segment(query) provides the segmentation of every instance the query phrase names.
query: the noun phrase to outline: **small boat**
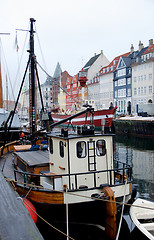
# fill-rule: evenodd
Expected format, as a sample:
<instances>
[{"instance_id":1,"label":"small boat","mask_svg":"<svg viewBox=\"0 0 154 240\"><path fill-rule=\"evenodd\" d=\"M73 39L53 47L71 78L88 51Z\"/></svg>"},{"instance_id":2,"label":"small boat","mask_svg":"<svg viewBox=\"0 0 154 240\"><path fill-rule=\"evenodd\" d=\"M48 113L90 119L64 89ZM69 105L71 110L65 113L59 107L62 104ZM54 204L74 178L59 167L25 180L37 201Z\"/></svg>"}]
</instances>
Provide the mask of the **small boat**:
<instances>
[{"instance_id":1,"label":"small boat","mask_svg":"<svg viewBox=\"0 0 154 240\"><path fill-rule=\"evenodd\" d=\"M113 125L113 121L114 115L116 112L117 107L113 107L115 108L109 109L95 110L94 113L94 121L95 129L99 131L99 130L103 130L105 132L114 132ZM62 127L63 127L69 124L70 127L75 127L79 125L83 125L85 120L86 114L82 114L84 115L81 115L76 118L72 119L72 121L70 122L66 121L68 122L63 123ZM57 113L52 113L52 117L54 121L54 122L58 122L68 117L73 116L69 114L67 114L69 115ZM90 114L88 114L87 117L87 124L90 124L91 119L90 118Z\"/></svg>"},{"instance_id":2,"label":"small boat","mask_svg":"<svg viewBox=\"0 0 154 240\"><path fill-rule=\"evenodd\" d=\"M141 234L143 239L147 239L154 240L154 202L153 202L139 198L137 198L132 205L130 209L130 215L132 220L135 225L139 230L138 237L140 233Z\"/></svg>"}]
</instances>

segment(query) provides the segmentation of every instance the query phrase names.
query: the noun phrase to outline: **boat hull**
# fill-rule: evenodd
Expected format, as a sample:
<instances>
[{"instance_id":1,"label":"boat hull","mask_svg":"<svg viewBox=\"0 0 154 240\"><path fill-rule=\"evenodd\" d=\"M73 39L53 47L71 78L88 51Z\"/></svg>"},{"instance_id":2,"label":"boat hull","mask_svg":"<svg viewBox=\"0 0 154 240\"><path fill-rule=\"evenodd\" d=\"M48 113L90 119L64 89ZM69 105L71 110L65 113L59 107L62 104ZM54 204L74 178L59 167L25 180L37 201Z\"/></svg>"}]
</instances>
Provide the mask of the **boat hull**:
<instances>
[{"instance_id":1,"label":"boat hull","mask_svg":"<svg viewBox=\"0 0 154 240\"><path fill-rule=\"evenodd\" d=\"M94 125L96 130L102 130L103 126L104 126L105 129L103 130L107 130L107 129L111 131L111 127L112 129L113 127L112 121L114 117L114 113L116 112L116 107L112 109L107 109L94 111ZM71 122L70 126L72 125L74 126L83 125L85 124L85 120L86 114L82 114L81 116L76 117L76 118L71 120ZM61 114L55 113L51 115L53 116L52 117L54 122L59 122L59 121L69 117L72 115ZM86 122L87 124L91 124L91 117L89 112L87 116L87 120ZM69 124L68 120L67 122L62 124L61 126L65 126Z\"/></svg>"}]
</instances>

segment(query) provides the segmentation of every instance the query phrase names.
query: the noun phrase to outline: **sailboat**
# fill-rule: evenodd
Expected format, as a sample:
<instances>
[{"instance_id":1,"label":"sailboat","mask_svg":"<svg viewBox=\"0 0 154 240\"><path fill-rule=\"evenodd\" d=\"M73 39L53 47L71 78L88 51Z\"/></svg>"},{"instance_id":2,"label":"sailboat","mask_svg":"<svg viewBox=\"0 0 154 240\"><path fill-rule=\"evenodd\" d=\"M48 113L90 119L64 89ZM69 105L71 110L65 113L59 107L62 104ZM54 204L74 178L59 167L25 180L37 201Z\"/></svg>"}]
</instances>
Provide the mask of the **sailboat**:
<instances>
[{"instance_id":1,"label":"sailboat","mask_svg":"<svg viewBox=\"0 0 154 240\"><path fill-rule=\"evenodd\" d=\"M31 120L31 133L28 144L23 141L10 143L2 147L0 152L1 156L0 163L4 176L12 183L19 195L25 197L32 202L39 214L50 222L57 226L68 223L68 226L82 224L96 224L105 229L105 234L111 239L115 239L117 230L117 212L120 207L115 202L121 202L124 197L127 203L132 197L132 167L123 161L114 161L113 156L113 133L96 133L94 124L94 108L88 107L84 110L58 122L50 123L50 130L46 135L48 139L48 147L43 139L40 135L41 131L36 131L35 122L35 91L35 77L34 70L36 70L34 50L34 34L33 25L35 20L30 18L30 56L27 66L31 65L31 87L32 99L31 109L32 113ZM87 125L86 117L84 124L77 127L77 131L70 131L66 128L54 131L55 127L66 122L85 114L86 116L91 115L90 120Z\"/></svg>"}]
</instances>

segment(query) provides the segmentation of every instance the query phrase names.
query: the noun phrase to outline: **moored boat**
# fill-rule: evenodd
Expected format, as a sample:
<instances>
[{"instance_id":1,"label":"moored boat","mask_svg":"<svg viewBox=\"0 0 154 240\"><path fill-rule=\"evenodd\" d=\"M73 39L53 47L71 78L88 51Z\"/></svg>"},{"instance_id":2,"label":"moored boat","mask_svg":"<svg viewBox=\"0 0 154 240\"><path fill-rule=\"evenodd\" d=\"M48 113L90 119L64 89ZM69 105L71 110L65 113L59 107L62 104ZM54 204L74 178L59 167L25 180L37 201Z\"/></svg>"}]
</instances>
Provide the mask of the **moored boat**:
<instances>
[{"instance_id":1,"label":"moored boat","mask_svg":"<svg viewBox=\"0 0 154 240\"><path fill-rule=\"evenodd\" d=\"M102 130L106 132L114 132L113 123L114 114L115 114L117 107L113 107L115 108L109 109L95 110L94 113L94 124L97 131ZM76 118L72 119L72 121L70 122L66 121L68 122L63 123L62 127L63 127L69 124L70 127L73 126L75 127L79 125L83 125L85 120L86 114L82 114L84 115L79 116ZM58 122L68 117L72 116L73 115L67 114L69 115L57 113L52 113L52 117L54 121L54 122ZM90 114L88 114L87 117L87 124L90 124L91 119L90 118Z\"/></svg>"},{"instance_id":2,"label":"moored boat","mask_svg":"<svg viewBox=\"0 0 154 240\"><path fill-rule=\"evenodd\" d=\"M0 160L1 168L5 177L11 182L20 196L24 196L33 203L38 213L52 223L77 224L96 224L105 228L106 235L115 240L117 228L117 210L120 206L115 203L120 201L124 198L126 203L131 199L132 189L132 175L131 173L132 167L123 161L113 161L113 135L110 131L105 133L96 133L94 120L95 114L93 107L89 107L81 112L60 121L55 122L50 125L51 129L67 121L71 121L83 115L85 118L82 126L78 126L75 131L68 131L68 128L60 131L48 131L47 135L48 139L48 145L45 144L44 140L40 135L41 131L36 132L35 121L35 100L34 96L35 82L32 82L32 113L30 125L31 133L29 140L26 145L26 140L22 139L21 141L9 143L2 147L0 152L1 156ZM35 56L33 51L33 25L34 19L31 19L30 39L31 47L29 61L27 65L36 68ZM33 81L35 74L31 67L32 78Z\"/></svg>"},{"instance_id":3,"label":"moored boat","mask_svg":"<svg viewBox=\"0 0 154 240\"><path fill-rule=\"evenodd\" d=\"M154 240L154 202L149 201L144 199L138 198L134 201L134 202L130 209L130 215L132 220L139 232L135 229L132 234L134 235L135 233L134 234L135 230L137 232L135 236L140 236L140 239L147 239Z\"/></svg>"},{"instance_id":4,"label":"moored boat","mask_svg":"<svg viewBox=\"0 0 154 240\"><path fill-rule=\"evenodd\" d=\"M113 162L113 148L112 143L113 134L109 134L95 133L93 125L78 126L77 132L69 132L64 129L60 132L53 132L48 134L49 142L49 151L36 150L38 146L10 144L11 149L15 149L13 155L5 154L5 164L3 170L4 175L11 180L15 175L14 182L16 190L20 195L25 195L34 205L40 214L47 217L51 222L66 222L66 205L68 205L69 212L68 217L69 225L73 222L79 223L98 224L104 227L112 239L115 239L116 229L116 221L117 209L115 201L119 202L125 197L127 203L131 198L132 189L131 168L132 167L122 162ZM3 152L11 150L7 144L7 150L3 148ZM87 109L87 111L92 113L93 109ZM11 165L13 169L8 172L8 169L11 169ZM13 166L11 161L13 157ZM111 224L106 224L106 221Z\"/></svg>"}]
</instances>

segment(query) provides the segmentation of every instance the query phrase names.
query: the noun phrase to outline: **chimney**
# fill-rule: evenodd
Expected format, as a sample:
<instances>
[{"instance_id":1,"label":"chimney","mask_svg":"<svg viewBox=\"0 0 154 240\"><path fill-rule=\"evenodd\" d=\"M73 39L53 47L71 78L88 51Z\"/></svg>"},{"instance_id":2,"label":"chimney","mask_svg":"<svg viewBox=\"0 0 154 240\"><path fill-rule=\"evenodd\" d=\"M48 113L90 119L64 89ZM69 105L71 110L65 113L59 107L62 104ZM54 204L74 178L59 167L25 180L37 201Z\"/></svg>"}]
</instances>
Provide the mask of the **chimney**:
<instances>
[{"instance_id":1,"label":"chimney","mask_svg":"<svg viewBox=\"0 0 154 240\"><path fill-rule=\"evenodd\" d=\"M101 50L101 54L103 54L103 50Z\"/></svg>"},{"instance_id":2,"label":"chimney","mask_svg":"<svg viewBox=\"0 0 154 240\"><path fill-rule=\"evenodd\" d=\"M94 56L96 56L96 53L94 53Z\"/></svg>"},{"instance_id":3,"label":"chimney","mask_svg":"<svg viewBox=\"0 0 154 240\"><path fill-rule=\"evenodd\" d=\"M133 44L131 44L130 53L133 53L134 52L134 48Z\"/></svg>"},{"instance_id":4,"label":"chimney","mask_svg":"<svg viewBox=\"0 0 154 240\"><path fill-rule=\"evenodd\" d=\"M149 46L152 46L153 44L153 39L150 39L149 42Z\"/></svg>"},{"instance_id":5,"label":"chimney","mask_svg":"<svg viewBox=\"0 0 154 240\"><path fill-rule=\"evenodd\" d=\"M140 40L139 43L139 51L141 51L142 50L144 46L143 47L143 42L142 44Z\"/></svg>"}]
</instances>

